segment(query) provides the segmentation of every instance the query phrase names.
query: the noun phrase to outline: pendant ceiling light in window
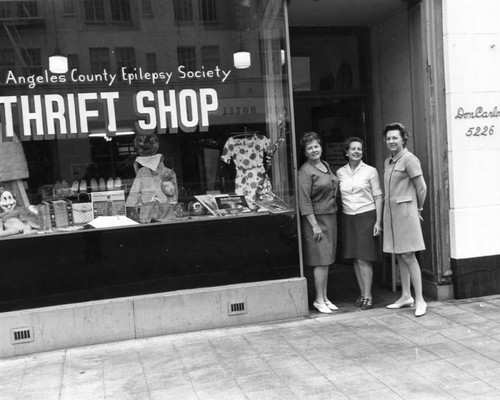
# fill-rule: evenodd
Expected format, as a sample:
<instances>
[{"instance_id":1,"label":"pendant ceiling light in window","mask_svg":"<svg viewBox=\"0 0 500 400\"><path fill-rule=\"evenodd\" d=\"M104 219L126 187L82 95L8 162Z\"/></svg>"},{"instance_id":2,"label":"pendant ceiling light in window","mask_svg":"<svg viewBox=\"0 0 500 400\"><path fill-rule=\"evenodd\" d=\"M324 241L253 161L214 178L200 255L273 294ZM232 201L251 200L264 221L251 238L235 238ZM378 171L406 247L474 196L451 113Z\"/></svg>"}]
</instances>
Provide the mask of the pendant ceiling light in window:
<instances>
[{"instance_id":1,"label":"pendant ceiling light in window","mask_svg":"<svg viewBox=\"0 0 500 400\"><path fill-rule=\"evenodd\" d=\"M240 69L246 69L250 67L251 65L251 57L250 52L249 52L242 49L232 54L234 55L233 56L233 60L235 68Z\"/></svg>"},{"instance_id":2,"label":"pendant ceiling light in window","mask_svg":"<svg viewBox=\"0 0 500 400\"><path fill-rule=\"evenodd\" d=\"M233 63L235 68L240 69L245 69L250 68L251 64L251 56L250 52L245 49L244 44L243 35L244 25L244 21L243 8L247 8L249 6L240 3L240 7L236 7L235 12L237 32L238 49L233 55ZM248 29L245 30L248 31Z\"/></svg>"},{"instance_id":3,"label":"pendant ceiling light in window","mask_svg":"<svg viewBox=\"0 0 500 400\"><path fill-rule=\"evenodd\" d=\"M48 60L49 62L49 72L57 74L63 74L68 72L68 61L67 57L62 54L59 48L58 35L55 8L54 1L52 1L54 24L56 44L56 48L54 54L50 56Z\"/></svg>"},{"instance_id":4,"label":"pendant ceiling light in window","mask_svg":"<svg viewBox=\"0 0 500 400\"><path fill-rule=\"evenodd\" d=\"M61 54L60 50L56 47L55 53L49 57L49 68L50 72L57 74L63 74L67 72L68 72L68 58Z\"/></svg>"}]
</instances>

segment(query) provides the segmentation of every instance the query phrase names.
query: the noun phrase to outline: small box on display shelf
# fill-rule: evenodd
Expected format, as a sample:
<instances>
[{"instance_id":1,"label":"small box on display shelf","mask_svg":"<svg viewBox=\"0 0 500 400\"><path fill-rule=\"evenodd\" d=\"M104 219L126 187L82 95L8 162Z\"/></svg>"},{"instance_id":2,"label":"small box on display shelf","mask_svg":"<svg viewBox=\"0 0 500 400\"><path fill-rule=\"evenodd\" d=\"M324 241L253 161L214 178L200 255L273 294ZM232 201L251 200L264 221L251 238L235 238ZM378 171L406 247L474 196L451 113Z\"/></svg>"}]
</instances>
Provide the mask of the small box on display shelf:
<instances>
[{"instance_id":1,"label":"small box on display shelf","mask_svg":"<svg viewBox=\"0 0 500 400\"><path fill-rule=\"evenodd\" d=\"M40 227L40 231L49 231L53 229L67 228L73 225L74 221L73 220L72 204L70 200L62 199L44 202L37 206L38 212L38 220Z\"/></svg>"},{"instance_id":2,"label":"small box on display shelf","mask_svg":"<svg viewBox=\"0 0 500 400\"><path fill-rule=\"evenodd\" d=\"M242 195L228 195L224 196L216 196L215 198L217 206L219 211L223 216L230 215L235 215L252 212L251 211L248 204L246 198Z\"/></svg>"},{"instance_id":3,"label":"small box on display shelf","mask_svg":"<svg viewBox=\"0 0 500 400\"><path fill-rule=\"evenodd\" d=\"M124 190L114 190L110 191L91 192L91 196L94 216L96 218L100 216L107 216L126 215L125 206L125 194Z\"/></svg>"},{"instance_id":4,"label":"small box on display shelf","mask_svg":"<svg viewBox=\"0 0 500 400\"><path fill-rule=\"evenodd\" d=\"M213 216L224 216L237 215L249 213L257 213L267 211L262 208L242 195L226 194L218 194L216 195L207 194L203 195L196 195L195 197Z\"/></svg>"},{"instance_id":5,"label":"small box on display shelf","mask_svg":"<svg viewBox=\"0 0 500 400\"><path fill-rule=\"evenodd\" d=\"M52 231L52 223L49 203L45 202L41 203L41 204L37 205L38 215L38 219L39 231L42 232L48 232Z\"/></svg>"}]
</instances>

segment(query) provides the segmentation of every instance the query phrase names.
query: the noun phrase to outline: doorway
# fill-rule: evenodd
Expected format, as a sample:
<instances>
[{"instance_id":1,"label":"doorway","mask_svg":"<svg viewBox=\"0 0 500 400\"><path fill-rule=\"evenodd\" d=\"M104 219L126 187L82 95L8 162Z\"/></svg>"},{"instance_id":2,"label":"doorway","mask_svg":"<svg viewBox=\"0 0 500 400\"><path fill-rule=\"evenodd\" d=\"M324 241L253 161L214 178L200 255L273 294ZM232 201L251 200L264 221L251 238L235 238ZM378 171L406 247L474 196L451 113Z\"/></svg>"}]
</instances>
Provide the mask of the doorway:
<instances>
[{"instance_id":1,"label":"doorway","mask_svg":"<svg viewBox=\"0 0 500 400\"><path fill-rule=\"evenodd\" d=\"M303 132L313 130L320 135L324 143L324 155L334 171L345 164L342 148L344 140L352 136L360 137L366 142L371 139L370 124L370 79L368 33L367 28L294 28L290 28L291 57L294 87L294 112L297 141ZM367 162L373 162L373 151L367 155Z\"/></svg>"},{"instance_id":2,"label":"doorway","mask_svg":"<svg viewBox=\"0 0 500 400\"><path fill-rule=\"evenodd\" d=\"M407 5L400 0L388 1L366 1L363 6L355 8L348 0L308 3L307 10L302 2L291 2L290 7L290 39L294 108L294 121L297 141L303 133L312 130L319 133L324 143L324 158L335 171L346 163L343 151L343 140L353 136L361 137L366 143L364 162L377 168L381 180L383 160L386 156L379 133L382 123L391 122L393 114L408 119L407 124L412 125L411 77L394 74L394 70L387 68L379 75L379 67L386 65L377 58L385 56L374 51L374 41L383 40L385 45L391 45L380 31L385 25L380 23L384 18L388 19L392 33L407 29ZM336 263L330 270L328 293L342 311L358 310L353 304L359 292L351 261L342 259L342 239L339 234ZM373 295L374 307L381 307L396 300L399 295L392 290L399 283L393 279L391 257L381 252L380 262L374 265ZM308 281L309 302L313 302L314 290L312 272L306 266L305 275ZM409 52L407 40L401 42L405 49L399 53L403 58ZM398 101L397 97L406 91L406 101ZM397 86L398 82L408 82L408 89ZM398 71L410 71L405 65L398 65ZM377 93L377 85L383 85L384 93ZM298 153L299 165L306 160Z\"/></svg>"}]
</instances>

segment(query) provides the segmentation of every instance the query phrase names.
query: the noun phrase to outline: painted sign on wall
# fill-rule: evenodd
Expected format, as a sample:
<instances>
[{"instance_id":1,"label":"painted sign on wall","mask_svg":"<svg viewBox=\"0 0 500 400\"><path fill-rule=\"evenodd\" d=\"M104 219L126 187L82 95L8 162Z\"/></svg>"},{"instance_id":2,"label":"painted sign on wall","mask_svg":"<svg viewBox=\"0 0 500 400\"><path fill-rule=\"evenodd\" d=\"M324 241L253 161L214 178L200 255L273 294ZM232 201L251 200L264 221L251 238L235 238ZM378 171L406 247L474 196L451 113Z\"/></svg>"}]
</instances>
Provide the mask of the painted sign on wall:
<instances>
[{"instance_id":1,"label":"painted sign on wall","mask_svg":"<svg viewBox=\"0 0 500 400\"><path fill-rule=\"evenodd\" d=\"M464 120L467 124L464 129L467 128L464 133L466 137L481 137L495 135L495 123L498 123L498 118L500 118L500 111L497 105L491 108L486 108L480 105L472 109L466 109L463 107L458 107L454 116L454 120Z\"/></svg>"}]
</instances>

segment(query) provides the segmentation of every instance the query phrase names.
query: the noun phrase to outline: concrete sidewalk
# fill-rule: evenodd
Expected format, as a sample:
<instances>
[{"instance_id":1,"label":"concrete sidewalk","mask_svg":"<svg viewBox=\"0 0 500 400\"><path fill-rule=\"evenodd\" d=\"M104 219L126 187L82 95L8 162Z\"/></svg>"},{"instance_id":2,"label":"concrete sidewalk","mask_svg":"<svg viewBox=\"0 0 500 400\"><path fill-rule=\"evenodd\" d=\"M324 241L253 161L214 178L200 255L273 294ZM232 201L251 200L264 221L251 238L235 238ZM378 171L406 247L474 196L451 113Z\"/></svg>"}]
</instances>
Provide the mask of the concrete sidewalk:
<instances>
[{"instance_id":1,"label":"concrete sidewalk","mask_svg":"<svg viewBox=\"0 0 500 400\"><path fill-rule=\"evenodd\" d=\"M0 400L124 400L129 399L220 400L313 399L318 400L341 399L482 399L500 399L500 295L462 301L430 302L426 317L414 318L414 309L388 310L381 307L366 311L342 312L331 315L312 314L306 319L182 334L71 349L0 360Z\"/></svg>"}]
</instances>

